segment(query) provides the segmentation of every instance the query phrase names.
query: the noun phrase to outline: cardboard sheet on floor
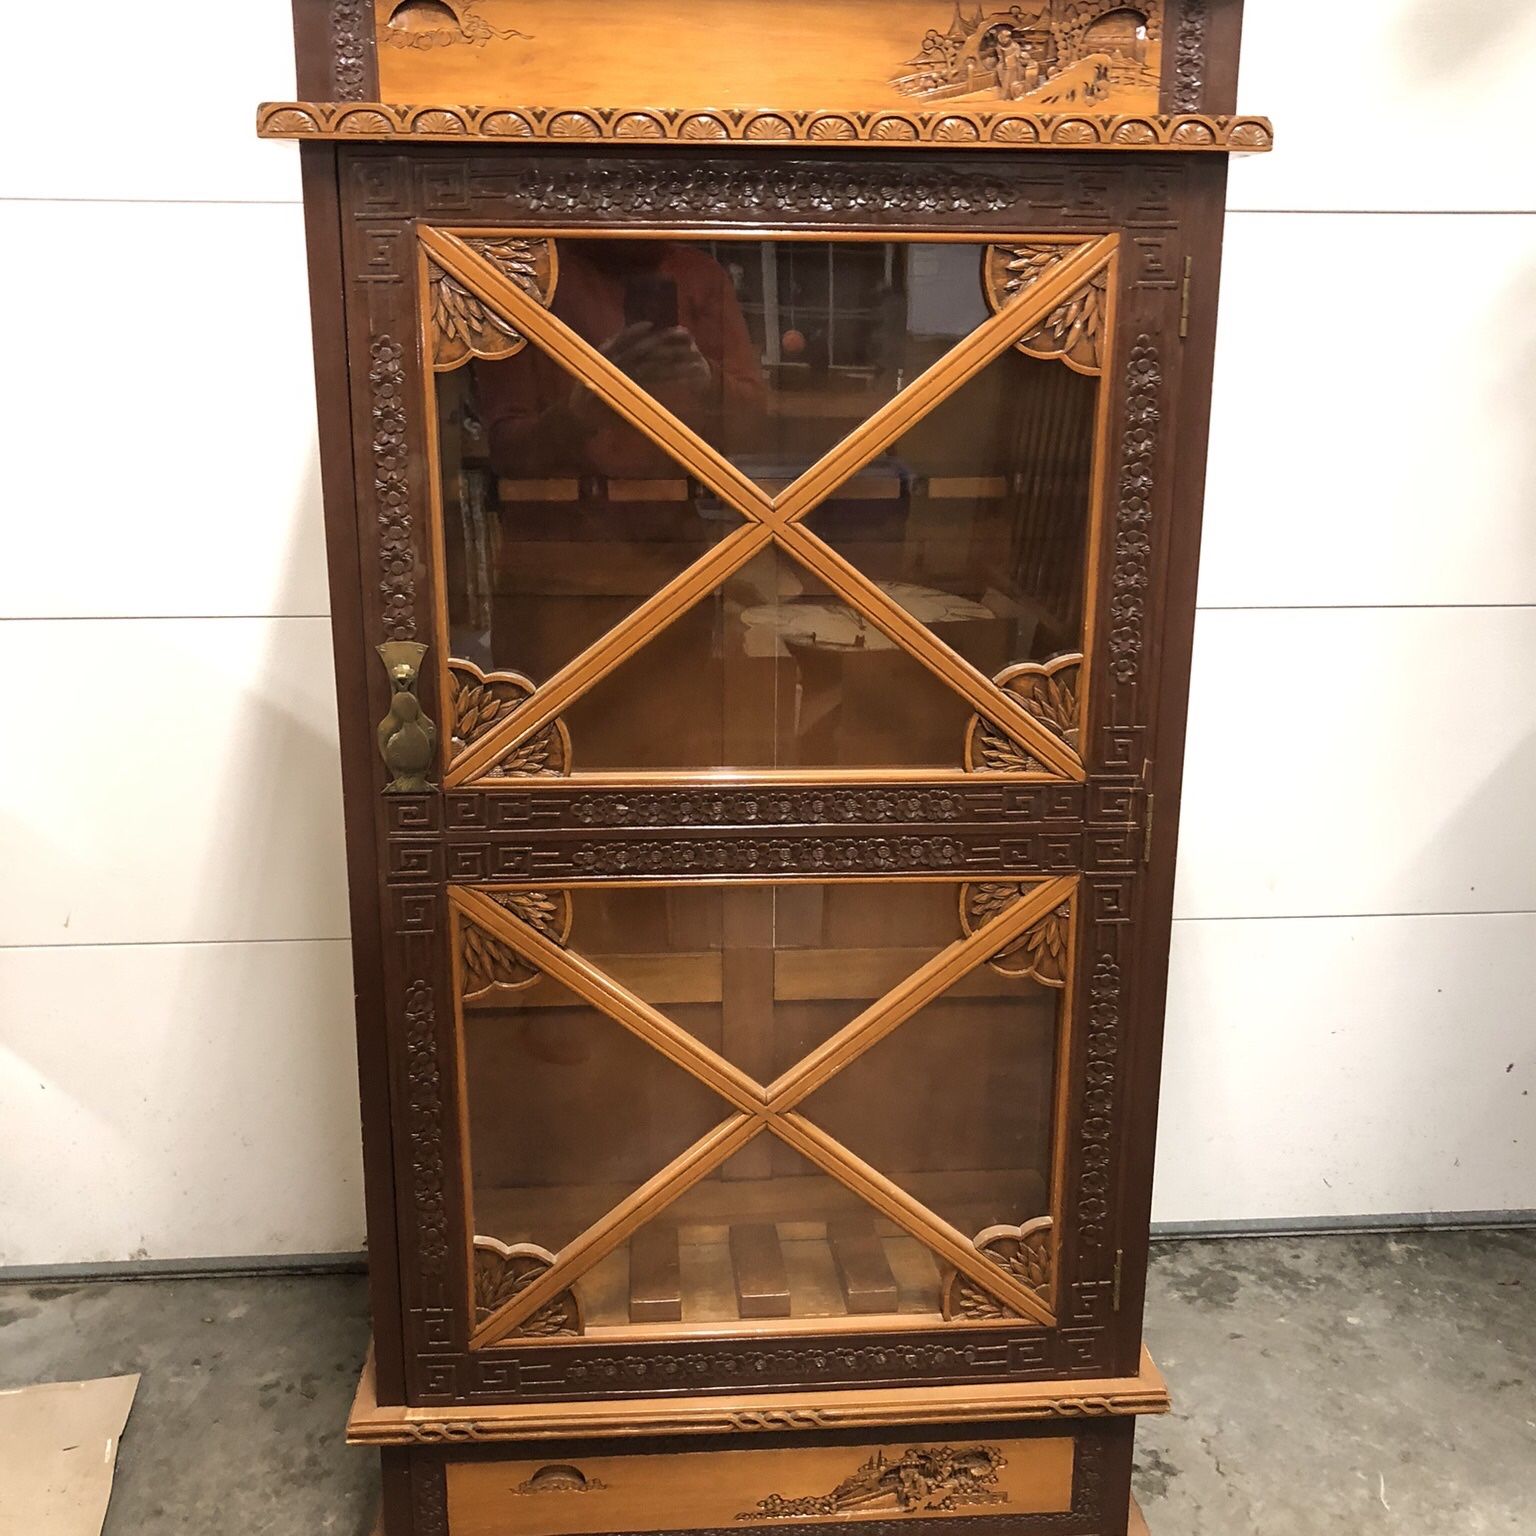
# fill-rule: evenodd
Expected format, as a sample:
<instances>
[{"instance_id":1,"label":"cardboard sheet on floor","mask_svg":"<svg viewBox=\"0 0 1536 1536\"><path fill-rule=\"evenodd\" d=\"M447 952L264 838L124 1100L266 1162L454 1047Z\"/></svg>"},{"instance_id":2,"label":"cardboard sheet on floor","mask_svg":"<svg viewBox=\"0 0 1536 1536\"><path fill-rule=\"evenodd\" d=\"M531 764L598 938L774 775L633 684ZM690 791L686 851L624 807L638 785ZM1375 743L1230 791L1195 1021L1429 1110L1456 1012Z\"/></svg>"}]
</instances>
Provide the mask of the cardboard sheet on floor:
<instances>
[{"instance_id":1,"label":"cardboard sheet on floor","mask_svg":"<svg viewBox=\"0 0 1536 1536\"><path fill-rule=\"evenodd\" d=\"M0 1392L0 1536L100 1536L112 1489L119 1441L140 1379L134 1375L93 1381L47 1384Z\"/></svg>"}]
</instances>

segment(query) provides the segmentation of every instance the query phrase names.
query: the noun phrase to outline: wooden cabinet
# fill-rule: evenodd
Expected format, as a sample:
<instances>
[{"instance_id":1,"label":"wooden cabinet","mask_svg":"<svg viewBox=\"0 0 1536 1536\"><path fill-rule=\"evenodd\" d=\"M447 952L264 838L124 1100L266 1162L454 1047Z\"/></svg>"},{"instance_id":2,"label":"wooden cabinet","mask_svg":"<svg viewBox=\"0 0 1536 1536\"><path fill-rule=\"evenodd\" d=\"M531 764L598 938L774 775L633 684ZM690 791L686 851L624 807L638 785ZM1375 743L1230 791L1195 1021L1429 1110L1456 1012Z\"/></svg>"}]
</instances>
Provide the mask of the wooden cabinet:
<instances>
[{"instance_id":1,"label":"wooden cabinet","mask_svg":"<svg viewBox=\"0 0 1536 1536\"><path fill-rule=\"evenodd\" d=\"M1269 147L1268 123L1232 115L1239 7L1216 0L1047 0L997 11L939 0L572 5L566 0L295 0L302 101L262 107L261 132L302 143L346 784L376 1346L350 1432L382 1450L388 1536L774 1529L787 1523L1124 1536L1135 1416L1168 1403L1141 1342L1151 1163L1226 156Z\"/></svg>"}]
</instances>

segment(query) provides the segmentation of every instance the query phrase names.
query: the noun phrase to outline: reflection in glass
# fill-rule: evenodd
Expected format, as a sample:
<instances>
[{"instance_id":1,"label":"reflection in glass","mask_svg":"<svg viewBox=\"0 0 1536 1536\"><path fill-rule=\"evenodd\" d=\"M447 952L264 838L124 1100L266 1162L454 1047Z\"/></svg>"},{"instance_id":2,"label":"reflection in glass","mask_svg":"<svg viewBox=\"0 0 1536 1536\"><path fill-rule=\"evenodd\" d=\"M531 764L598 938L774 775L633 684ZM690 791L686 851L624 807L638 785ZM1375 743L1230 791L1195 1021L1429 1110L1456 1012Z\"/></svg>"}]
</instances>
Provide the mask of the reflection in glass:
<instances>
[{"instance_id":1,"label":"reflection in glass","mask_svg":"<svg viewBox=\"0 0 1536 1536\"><path fill-rule=\"evenodd\" d=\"M489 671L516 672L543 683L742 523L739 515L700 493L682 471L655 450L630 456L631 475L593 476L582 444L533 418L511 433L504 422L494 451L486 422L486 399L498 396L500 371L531 366L532 348L509 360L484 362L437 376L439 441L450 652ZM610 407L584 391L583 413L601 439L631 440L635 434Z\"/></svg>"},{"instance_id":2,"label":"reflection in glass","mask_svg":"<svg viewBox=\"0 0 1536 1536\"><path fill-rule=\"evenodd\" d=\"M566 711L578 770L958 767L972 710L964 700L779 549L761 551L720 588L662 631ZM932 627L943 638L952 627L949 602L933 593Z\"/></svg>"},{"instance_id":3,"label":"reflection in glass","mask_svg":"<svg viewBox=\"0 0 1536 1536\"><path fill-rule=\"evenodd\" d=\"M1010 665L1082 650L1086 560L1098 380L1011 349L948 398L896 442L888 454L810 514L806 525L864 573L877 580L916 617L924 621L921 593L944 592L957 610L942 637L989 678Z\"/></svg>"}]
</instances>

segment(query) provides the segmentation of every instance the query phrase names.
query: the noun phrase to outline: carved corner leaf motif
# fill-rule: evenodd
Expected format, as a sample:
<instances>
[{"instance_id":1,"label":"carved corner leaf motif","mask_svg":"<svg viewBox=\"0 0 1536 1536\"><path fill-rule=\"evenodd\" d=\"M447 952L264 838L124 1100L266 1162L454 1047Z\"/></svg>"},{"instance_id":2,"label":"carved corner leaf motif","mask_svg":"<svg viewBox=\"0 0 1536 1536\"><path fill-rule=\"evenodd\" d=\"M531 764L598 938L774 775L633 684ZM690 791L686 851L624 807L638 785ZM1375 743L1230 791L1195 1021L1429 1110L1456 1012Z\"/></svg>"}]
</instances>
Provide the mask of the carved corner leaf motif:
<instances>
[{"instance_id":1,"label":"carved corner leaf motif","mask_svg":"<svg viewBox=\"0 0 1536 1536\"><path fill-rule=\"evenodd\" d=\"M471 918L460 918L460 956L464 1002L477 1001L501 991L521 991L535 984L542 974L506 942L484 931ZM503 892L482 891L487 898L506 911L563 947L568 940L574 916L569 893L530 891Z\"/></svg>"},{"instance_id":2,"label":"carved corner leaf motif","mask_svg":"<svg viewBox=\"0 0 1536 1536\"><path fill-rule=\"evenodd\" d=\"M1017 1281L1037 1294L1047 1306L1053 1305L1055 1244L1054 1223L1051 1217L1043 1217L1019 1227L1002 1225L986 1229L973 1240L977 1250ZM1014 1311L960 1271L954 1269L947 1277L942 1300L943 1315L947 1321L979 1321L1013 1317Z\"/></svg>"},{"instance_id":3,"label":"carved corner leaf motif","mask_svg":"<svg viewBox=\"0 0 1536 1536\"><path fill-rule=\"evenodd\" d=\"M909 1447L895 1460L878 1450L828 1493L796 1498L774 1493L738 1515L737 1521L790 1520L840 1515L917 1514L1008 1502L1008 1496L997 1487L999 1474L1007 1463L1002 1451L993 1445Z\"/></svg>"},{"instance_id":4,"label":"carved corner leaf motif","mask_svg":"<svg viewBox=\"0 0 1536 1536\"><path fill-rule=\"evenodd\" d=\"M1091 275L1053 310L1043 322L1016 344L1019 350L1042 359L1063 361L1074 370L1095 377L1102 371L1105 320L1107 311L1108 267ZM1000 311L1049 276L1061 263L1086 248L1081 244L1039 241L989 247L983 268L985 294L994 311Z\"/></svg>"},{"instance_id":5,"label":"carved corner leaf motif","mask_svg":"<svg viewBox=\"0 0 1536 1536\"><path fill-rule=\"evenodd\" d=\"M1053 989L1065 988L1070 957L1071 903L1066 901L1034 923L988 961L992 969L1011 978L1031 980ZM979 883L962 886L960 896L961 929L967 937L1031 892L1029 886L1009 883Z\"/></svg>"},{"instance_id":6,"label":"carved corner leaf motif","mask_svg":"<svg viewBox=\"0 0 1536 1536\"><path fill-rule=\"evenodd\" d=\"M506 672L486 673L471 662L455 659L449 662L449 714L453 753L456 758L513 713L535 692L535 685L521 674ZM561 777L570 774L572 753L569 733L563 722L558 721L536 735L509 748L481 777L494 778Z\"/></svg>"},{"instance_id":7,"label":"carved corner leaf motif","mask_svg":"<svg viewBox=\"0 0 1536 1536\"><path fill-rule=\"evenodd\" d=\"M521 333L462 284L429 259L428 274L434 371L445 372L461 366L472 358L495 360L515 356L527 343ZM551 240L508 237L469 238L465 243L500 273L543 307L552 302L558 262Z\"/></svg>"},{"instance_id":8,"label":"carved corner leaf motif","mask_svg":"<svg viewBox=\"0 0 1536 1536\"><path fill-rule=\"evenodd\" d=\"M555 1255L533 1244L506 1245L492 1238L476 1237L474 1241L474 1301L476 1321L483 1323L512 1300L555 1263ZM520 1326L514 1336L546 1337L582 1335L584 1328L579 1304L574 1291L563 1291Z\"/></svg>"},{"instance_id":9,"label":"carved corner leaf motif","mask_svg":"<svg viewBox=\"0 0 1536 1536\"><path fill-rule=\"evenodd\" d=\"M1025 663L1006 669L995 681L1080 756L1080 684L1084 658L1080 653L1059 657L1046 664ZM983 716L975 716L967 733L964 764L970 772L1017 772L1044 773L1052 771Z\"/></svg>"}]
</instances>

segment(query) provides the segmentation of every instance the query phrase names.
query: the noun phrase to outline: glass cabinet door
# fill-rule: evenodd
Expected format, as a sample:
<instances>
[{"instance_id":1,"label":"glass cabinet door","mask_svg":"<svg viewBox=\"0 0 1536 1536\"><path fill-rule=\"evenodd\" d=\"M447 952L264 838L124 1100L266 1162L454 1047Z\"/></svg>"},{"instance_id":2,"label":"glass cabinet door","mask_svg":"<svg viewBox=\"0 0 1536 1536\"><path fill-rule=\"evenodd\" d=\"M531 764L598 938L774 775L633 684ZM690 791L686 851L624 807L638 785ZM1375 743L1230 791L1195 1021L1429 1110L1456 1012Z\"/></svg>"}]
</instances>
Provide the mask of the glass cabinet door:
<instances>
[{"instance_id":1,"label":"glass cabinet door","mask_svg":"<svg viewBox=\"0 0 1536 1536\"><path fill-rule=\"evenodd\" d=\"M1113 237L776 239L424 230L421 274L432 354L443 780L452 790L494 796L541 788L718 791L720 818L757 815L756 797L792 792L834 831L833 789L942 794L944 785L1081 785L1086 666L1093 644L1104 376L1116 247ZM962 870L870 878L829 844L825 870L792 878L712 864L709 846L660 860L654 873L455 883L450 898L476 1347L588 1337L1056 1323L1080 880L1072 870L969 879Z\"/></svg>"}]
</instances>

